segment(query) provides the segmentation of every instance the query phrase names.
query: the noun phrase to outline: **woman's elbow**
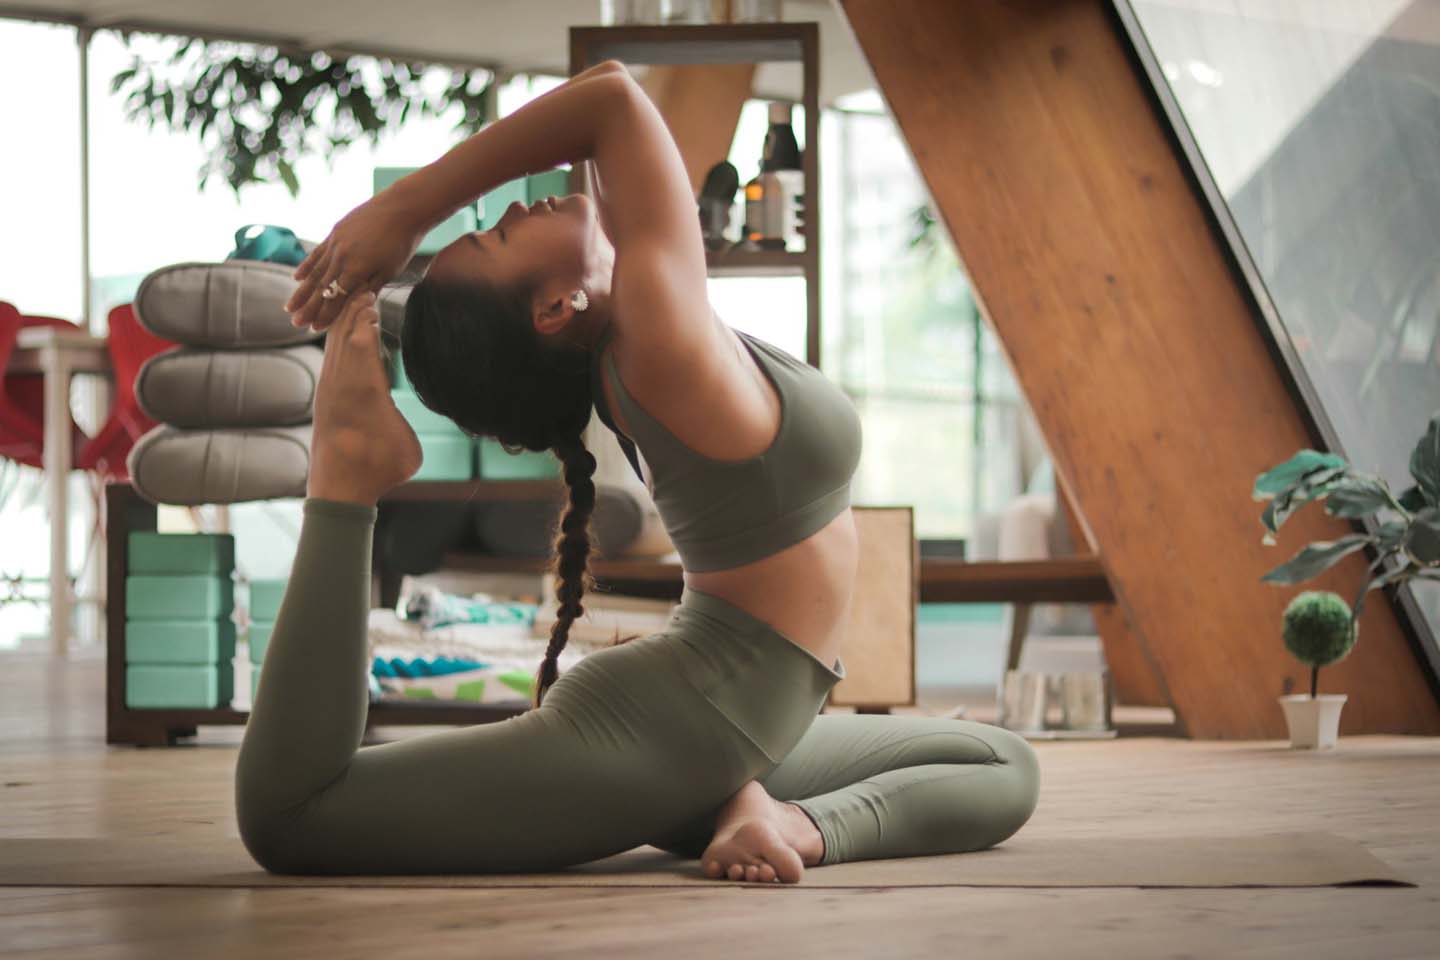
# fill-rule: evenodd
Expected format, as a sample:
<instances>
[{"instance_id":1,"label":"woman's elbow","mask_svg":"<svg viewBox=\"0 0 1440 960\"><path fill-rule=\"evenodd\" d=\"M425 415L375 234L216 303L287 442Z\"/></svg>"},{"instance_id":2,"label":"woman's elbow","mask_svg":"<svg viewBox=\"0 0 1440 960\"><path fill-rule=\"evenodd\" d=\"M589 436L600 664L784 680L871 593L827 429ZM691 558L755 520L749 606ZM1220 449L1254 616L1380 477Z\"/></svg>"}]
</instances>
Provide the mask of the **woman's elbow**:
<instances>
[{"instance_id":1,"label":"woman's elbow","mask_svg":"<svg viewBox=\"0 0 1440 960\"><path fill-rule=\"evenodd\" d=\"M598 73L615 73L629 78L630 74L628 70L621 61L614 59L608 59L596 65L595 70Z\"/></svg>"}]
</instances>

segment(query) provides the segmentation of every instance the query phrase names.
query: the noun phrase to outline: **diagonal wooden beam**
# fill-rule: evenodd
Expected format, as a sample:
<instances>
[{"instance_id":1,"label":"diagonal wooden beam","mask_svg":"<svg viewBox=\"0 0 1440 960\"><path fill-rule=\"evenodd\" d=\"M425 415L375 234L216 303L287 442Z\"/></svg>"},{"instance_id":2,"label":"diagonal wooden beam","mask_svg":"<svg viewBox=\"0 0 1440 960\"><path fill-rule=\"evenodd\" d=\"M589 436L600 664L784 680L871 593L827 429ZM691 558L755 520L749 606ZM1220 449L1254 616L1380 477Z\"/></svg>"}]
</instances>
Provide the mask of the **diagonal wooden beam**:
<instances>
[{"instance_id":1,"label":"diagonal wooden beam","mask_svg":"<svg viewBox=\"0 0 1440 960\"><path fill-rule=\"evenodd\" d=\"M1180 722L1192 737L1281 739L1286 733L1277 695L1308 689L1308 670L1288 655L1279 637L1282 608L1300 589L1265 585L1259 578L1309 541L1340 536L1352 529L1312 506L1287 522L1279 547L1262 546L1258 505L1248 498L1256 475L1315 442L1217 232L1104 0L981 0L943 5L923 0L841 0L842 8L891 108L1047 439L1058 473L1088 526L1128 625L1160 675ZM1344 661L1320 671L1321 692L1347 693L1341 733L1440 733L1440 711L1389 600L1376 596L1365 607L1357 648ZM1361 582L1366 560L1354 555L1305 588L1333 589L1349 598Z\"/></svg>"}]
</instances>

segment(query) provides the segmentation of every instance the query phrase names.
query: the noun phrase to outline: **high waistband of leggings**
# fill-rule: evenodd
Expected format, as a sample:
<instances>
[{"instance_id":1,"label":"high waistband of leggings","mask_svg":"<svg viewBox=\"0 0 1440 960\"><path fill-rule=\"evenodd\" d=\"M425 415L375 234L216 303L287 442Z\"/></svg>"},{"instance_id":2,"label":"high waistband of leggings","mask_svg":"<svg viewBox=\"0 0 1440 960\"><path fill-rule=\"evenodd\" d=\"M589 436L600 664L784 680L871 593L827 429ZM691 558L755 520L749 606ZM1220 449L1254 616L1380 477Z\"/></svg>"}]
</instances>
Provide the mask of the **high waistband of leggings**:
<instances>
[{"instance_id":1,"label":"high waistband of leggings","mask_svg":"<svg viewBox=\"0 0 1440 960\"><path fill-rule=\"evenodd\" d=\"M687 585L683 587L679 606L672 617L684 617L687 611L720 621L734 634L750 637L763 636L777 640L803 655L831 678L832 682L837 682L846 678L846 671L841 658L837 657L834 666L825 663L809 650L797 643L768 623L730 602L716 595L693 589Z\"/></svg>"}]
</instances>

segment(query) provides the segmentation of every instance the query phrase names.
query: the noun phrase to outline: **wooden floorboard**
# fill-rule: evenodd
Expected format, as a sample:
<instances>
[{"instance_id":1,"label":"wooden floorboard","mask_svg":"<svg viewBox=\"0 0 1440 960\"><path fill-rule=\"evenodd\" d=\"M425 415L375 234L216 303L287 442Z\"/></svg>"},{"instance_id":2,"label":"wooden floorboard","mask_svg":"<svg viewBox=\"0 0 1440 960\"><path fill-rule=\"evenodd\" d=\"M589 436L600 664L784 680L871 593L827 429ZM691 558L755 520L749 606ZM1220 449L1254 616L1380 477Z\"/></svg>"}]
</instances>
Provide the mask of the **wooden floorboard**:
<instances>
[{"instance_id":1,"label":"wooden floorboard","mask_svg":"<svg viewBox=\"0 0 1440 960\"><path fill-rule=\"evenodd\" d=\"M1057 957L1430 958L1440 952L1440 817L1440 739L1390 736L1347 737L1333 754L1293 753L1278 741L1229 742L1125 736L1109 742L1036 742L1042 765L1042 800L1024 830L1029 838L1324 830L1357 840L1420 886L1416 887L1204 890L951 888L857 890L796 887L681 889L312 889L0 888L0 958L123 958L443 957L534 958L766 956L821 957ZM196 742L172 748L105 747L102 735L101 670L97 660L57 664L40 655L0 655L0 837L178 835L219 832L238 837L230 792L240 728L204 728ZM951 693L923 689L918 713L941 714L955 705ZM425 735L424 729L381 728L380 738ZM986 719L978 703L969 715Z\"/></svg>"}]
</instances>

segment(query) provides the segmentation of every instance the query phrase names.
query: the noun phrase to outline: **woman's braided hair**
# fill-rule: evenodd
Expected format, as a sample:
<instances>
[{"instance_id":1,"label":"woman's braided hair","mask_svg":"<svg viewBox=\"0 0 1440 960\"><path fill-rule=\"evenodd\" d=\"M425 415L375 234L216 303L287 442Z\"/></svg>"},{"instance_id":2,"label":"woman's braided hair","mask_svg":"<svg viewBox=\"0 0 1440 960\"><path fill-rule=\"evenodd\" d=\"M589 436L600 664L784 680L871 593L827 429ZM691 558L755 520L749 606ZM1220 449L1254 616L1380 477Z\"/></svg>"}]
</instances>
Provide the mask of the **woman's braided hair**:
<instances>
[{"instance_id":1,"label":"woman's braided hair","mask_svg":"<svg viewBox=\"0 0 1440 960\"><path fill-rule=\"evenodd\" d=\"M539 707L545 693L558 678L558 658L567 643L570 626L584 611L581 600L586 590L595 587L588 567L591 543L589 524L596 501L596 489L592 479L596 466L596 458L585 447L580 436L576 435L555 445L554 449L562 464L570 496L554 541L554 557L551 568L557 579L558 616L552 627L545 657L540 668L533 705Z\"/></svg>"},{"instance_id":2,"label":"woman's braided hair","mask_svg":"<svg viewBox=\"0 0 1440 960\"><path fill-rule=\"evenodd\" d=\"M471 435L493 437L509 452L553 450L562 465L569 498L556 532L551 570L557 577L558 613L537 678L533 707L538 707L558 676L558 659L567 642L572 622L584 613L582 596L595 585L587 565L591 547L590 522L596 501L595 458L581 439L592 412L589 354L544 344L531 323L532 286L503 288L476 277L459 284L425 278L413 287L406 303L400 353L406 375L424 406L450 418Z\"/></svg>"}]
</instances>

